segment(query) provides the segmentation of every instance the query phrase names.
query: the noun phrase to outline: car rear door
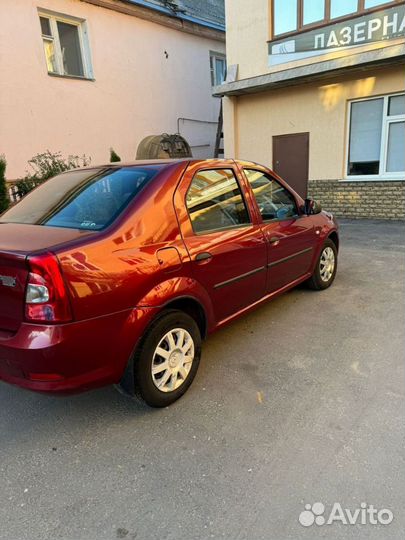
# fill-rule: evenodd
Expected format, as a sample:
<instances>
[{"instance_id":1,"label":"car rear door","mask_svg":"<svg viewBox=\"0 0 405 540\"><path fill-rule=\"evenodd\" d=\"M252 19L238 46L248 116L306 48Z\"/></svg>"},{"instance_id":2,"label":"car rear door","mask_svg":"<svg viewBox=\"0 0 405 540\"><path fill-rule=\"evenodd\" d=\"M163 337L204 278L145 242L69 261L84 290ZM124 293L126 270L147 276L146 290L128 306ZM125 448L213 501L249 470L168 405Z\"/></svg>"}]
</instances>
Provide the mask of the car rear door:
<instances>
[{"instance_id":1,"label":"car rear door","mask_svg":"<svg viewBox=\"0 0 405 540\"><path fill-rule=\"evenodd\" d=\"M211 297L217 322L221 321L261 298L265 294L267 257L265 239L257 218L246 196L246 187L238 169L232 162L226 165L220 161L218 166L203 167L201 163L189 166L177 190L174 200L183 238L190 257L193 276L208 292Z\"/></svg>"},{"instance_id":2,"label":"car rear door","mask_svg":"<svg viewBox=\"0 0 405 540\"><path fill-rule=\"evenodd\" d=\"M263 221L263 229L267 245L267 254L268 275L266 289L268 293L274 292L292 283L310 272L318 239L311 216L303 215L300 211L296 195L283 183L268 172L251 167L245 167L243 170L252 190Z\"/></svg>"}]
</instances>

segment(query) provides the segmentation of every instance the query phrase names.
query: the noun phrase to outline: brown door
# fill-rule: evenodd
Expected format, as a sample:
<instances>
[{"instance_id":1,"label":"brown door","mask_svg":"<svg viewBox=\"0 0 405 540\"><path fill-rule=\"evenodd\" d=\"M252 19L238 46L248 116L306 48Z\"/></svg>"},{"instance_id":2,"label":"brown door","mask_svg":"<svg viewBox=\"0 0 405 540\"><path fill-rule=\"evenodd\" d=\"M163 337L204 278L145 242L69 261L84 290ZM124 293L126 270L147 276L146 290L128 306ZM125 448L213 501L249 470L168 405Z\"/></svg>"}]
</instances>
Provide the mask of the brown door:
<instances>
[{"instance_id":1,"label":"brown door","mask_svg":"<svg viewBox=\"0 0 405 540\"><path fill-rule=\"evenodd\" d=\"M290 185L298 194L305 198L307 194L309 167L309 133L303 133L273 136L273 170Z\"/></svg>"}]
</instances>

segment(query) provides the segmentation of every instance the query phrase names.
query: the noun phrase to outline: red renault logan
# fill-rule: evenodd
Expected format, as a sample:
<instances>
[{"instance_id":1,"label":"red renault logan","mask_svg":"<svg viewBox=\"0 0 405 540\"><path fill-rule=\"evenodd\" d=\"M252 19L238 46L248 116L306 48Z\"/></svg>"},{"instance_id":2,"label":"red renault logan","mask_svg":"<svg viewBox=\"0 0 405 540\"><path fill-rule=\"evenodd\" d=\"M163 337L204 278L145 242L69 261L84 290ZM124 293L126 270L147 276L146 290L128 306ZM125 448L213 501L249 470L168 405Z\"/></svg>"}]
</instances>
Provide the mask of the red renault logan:
<instances>
[{"instance_id":1,"label":"red renault logan","mask_svg":"<svg viewBox=\"0 0 405 540\"><path fill-rule=\"evenodd\" d=\"M193 382L200 360L202 338L256 306L305 281L314 289L327 289L335 279L339 241L336 222L331 214L322 211L319 204L309 199L305 201L269 169L254 163L229 160L176 160L110 165L74 170L53 178L37 188L0 217L0 379L31 390L60 393L80 391L114 383L127 393L140 397L153 407L166 406L180 397Z\"/></svg>"}]
</instances>

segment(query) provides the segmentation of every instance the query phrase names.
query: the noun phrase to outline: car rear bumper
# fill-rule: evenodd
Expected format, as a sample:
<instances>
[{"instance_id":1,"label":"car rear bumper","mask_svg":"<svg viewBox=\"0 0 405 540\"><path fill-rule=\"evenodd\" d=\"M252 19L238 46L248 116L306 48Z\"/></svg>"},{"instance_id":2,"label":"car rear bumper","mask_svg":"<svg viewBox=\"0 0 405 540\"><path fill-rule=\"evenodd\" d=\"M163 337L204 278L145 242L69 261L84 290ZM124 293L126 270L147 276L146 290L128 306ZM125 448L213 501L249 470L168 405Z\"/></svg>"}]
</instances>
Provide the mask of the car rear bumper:
<instances>
[{"instance_id":1,"label":"car rear bumper","mask_svg":"<svg viewBox=\"0 0 405 540\"><path fill-rule=\"evenodd\" d=\"M34 391L57 393L75 393L110 384L119 382L135 346L151 317L150 309L134 309L85 321L61 325L38 325L23 323L16 333L0 331L0 380Z\"/></svg>"}]
</instances>

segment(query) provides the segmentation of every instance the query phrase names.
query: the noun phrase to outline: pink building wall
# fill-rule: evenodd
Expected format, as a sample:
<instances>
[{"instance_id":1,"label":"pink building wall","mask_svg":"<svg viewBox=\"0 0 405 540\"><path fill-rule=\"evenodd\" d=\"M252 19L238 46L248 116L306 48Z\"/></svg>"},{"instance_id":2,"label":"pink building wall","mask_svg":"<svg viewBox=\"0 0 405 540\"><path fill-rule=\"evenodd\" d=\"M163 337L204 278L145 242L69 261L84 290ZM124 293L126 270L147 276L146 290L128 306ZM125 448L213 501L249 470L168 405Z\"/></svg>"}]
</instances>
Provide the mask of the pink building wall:
<instances>
[{"instance_id":1,"label":"pink building wall","mask_svg":"<svg viewBox=\"0 0 405 540\"><path fill-rule=\"evenodd\" d=\"M8 164L7 179L19 178L27 168L27 160L36 154L47 150L69 154L90 156L93 164L108 162L110 146L114 148L123 160L134 160L139 141L146 135L177 131L177 119L183 117L214 122L218 119L219 99L211 96L209 51L225 52L225 42L178 31L162 25L76 0L0 0L0 154L5 153ZM37 8L50 10L87 20L94 81L49 76L46 67ZM207 137L198 124L189 123L188 131L197 130L191 137L202 144Z\"/></svg>"}]
</instances>

